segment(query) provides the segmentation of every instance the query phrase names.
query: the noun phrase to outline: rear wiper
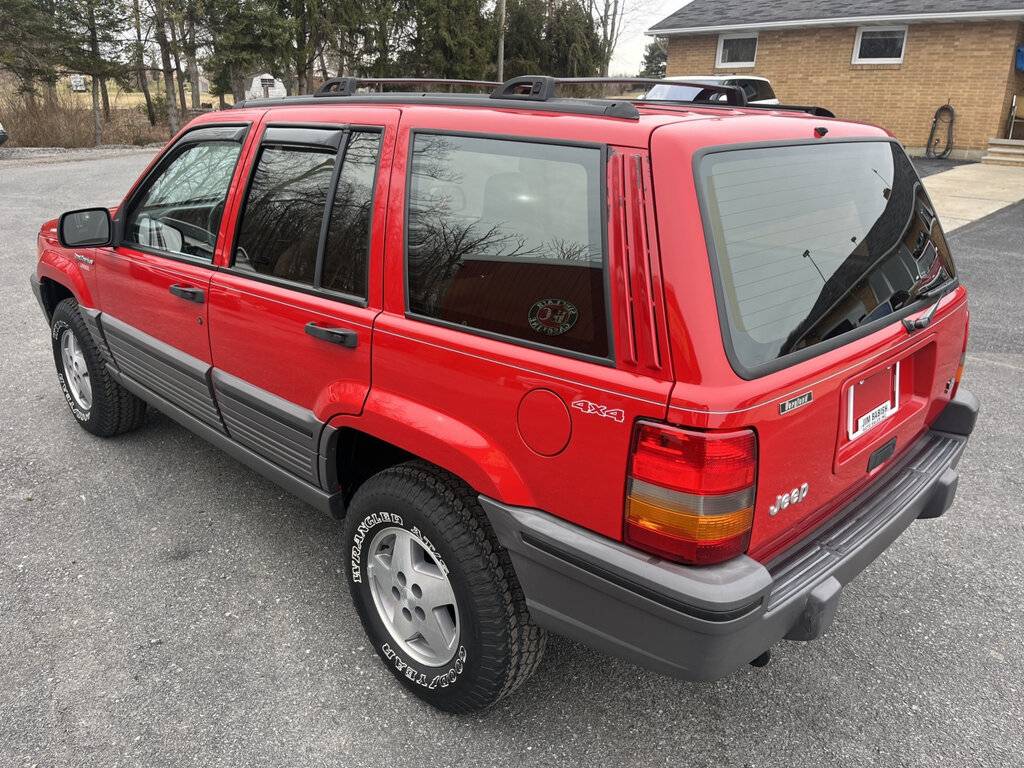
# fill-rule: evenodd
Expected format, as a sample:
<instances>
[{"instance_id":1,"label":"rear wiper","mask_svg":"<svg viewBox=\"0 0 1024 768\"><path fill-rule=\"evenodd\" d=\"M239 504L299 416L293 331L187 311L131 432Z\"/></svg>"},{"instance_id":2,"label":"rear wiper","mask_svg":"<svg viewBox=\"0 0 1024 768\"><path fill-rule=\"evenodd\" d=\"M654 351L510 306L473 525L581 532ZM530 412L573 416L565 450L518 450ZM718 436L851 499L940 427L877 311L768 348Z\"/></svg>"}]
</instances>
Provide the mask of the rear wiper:
<instances>
[{"instance_id":1,"label":"rear wiper","mask_svg":"<svg viewBox=\"0 0 1024 768\"><path fill-rule=\"evenodd\" d=\"M957 288L960 284L959 277L954 277L938 286L915 296L915 301L925 300L926 304L931 304L929 311L922 317L915 319L903 318L902 323L907 332L911 333L928 327L942 298Z\"/></svg>"}]
</instances>

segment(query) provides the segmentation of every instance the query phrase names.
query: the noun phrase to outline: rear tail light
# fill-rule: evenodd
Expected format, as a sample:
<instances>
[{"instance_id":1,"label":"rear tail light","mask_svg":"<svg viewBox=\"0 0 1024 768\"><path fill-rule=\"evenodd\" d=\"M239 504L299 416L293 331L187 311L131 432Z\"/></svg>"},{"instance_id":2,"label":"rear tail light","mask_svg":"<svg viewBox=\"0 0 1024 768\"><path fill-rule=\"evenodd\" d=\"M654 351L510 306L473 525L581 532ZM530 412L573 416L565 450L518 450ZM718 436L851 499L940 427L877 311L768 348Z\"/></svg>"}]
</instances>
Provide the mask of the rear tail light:
<instances>
[{"instance_id":1,"label":"rear tail light","mask_svg":"<svg viewBox=\"0 0 1024 768\"><path fill-rule=\"evenodd\" d=\"M699 565L721 562L744 552L750 540L756 484L756 436L752 430L699 432L641 421L637 426L634 437L625 516L624 538L628 544L678 562Z\"/></svg>"}]
</instances>

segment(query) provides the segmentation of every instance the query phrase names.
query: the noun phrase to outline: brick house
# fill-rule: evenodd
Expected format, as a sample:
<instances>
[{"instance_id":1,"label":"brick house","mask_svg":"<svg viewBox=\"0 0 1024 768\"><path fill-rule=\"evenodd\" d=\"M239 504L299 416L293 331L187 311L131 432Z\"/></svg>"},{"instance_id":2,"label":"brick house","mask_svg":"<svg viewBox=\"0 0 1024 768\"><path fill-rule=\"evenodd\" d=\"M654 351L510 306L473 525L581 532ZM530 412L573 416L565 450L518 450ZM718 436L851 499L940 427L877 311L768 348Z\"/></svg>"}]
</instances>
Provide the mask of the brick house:
<instances>
[{"instance_id":1,"label":"brick house","mask_svg":"<svg viewBox=\"0 0 1024 768\"><path fill-rule=\"evenodd\" d=\"M983 155L990 138L1006 138L1012 96L1018 96L1018 114L1024 117L1024 73L1014 68L1015 49L1024 43L1024 0L776 0L695 0L650 28L646 34L668 39L667 76L745 74L768 77L782 103L821 105L832 110L840 117L878 124L891 130L913 154L924 154L935 110L948 101L956 110L953 157L977 159ZM1024 138L1024 131L1018 126L1016 138Z\"/></svg>"}]
</instances>

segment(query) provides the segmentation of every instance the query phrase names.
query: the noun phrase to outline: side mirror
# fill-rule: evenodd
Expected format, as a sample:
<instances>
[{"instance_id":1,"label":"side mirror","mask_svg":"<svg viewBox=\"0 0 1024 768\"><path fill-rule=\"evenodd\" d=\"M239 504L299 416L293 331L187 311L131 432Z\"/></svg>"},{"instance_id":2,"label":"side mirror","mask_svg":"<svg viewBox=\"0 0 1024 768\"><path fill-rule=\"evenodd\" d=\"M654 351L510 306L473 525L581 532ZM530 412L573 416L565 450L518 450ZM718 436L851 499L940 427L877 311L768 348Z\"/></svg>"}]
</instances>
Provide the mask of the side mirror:
<instances>
[{"instance_id":1,"label":"side mirror","mask_svg":"<svg viewBox=\"0 0 1024 768\"><path fill-rule=\"evenodd\" d=\"M111 245L112 225L109 209L104 208L93 208L67 212L61 215L58 225L58 237L61 245L68 248L81 247L97 247Z\"/></svg>"}]
</instances>

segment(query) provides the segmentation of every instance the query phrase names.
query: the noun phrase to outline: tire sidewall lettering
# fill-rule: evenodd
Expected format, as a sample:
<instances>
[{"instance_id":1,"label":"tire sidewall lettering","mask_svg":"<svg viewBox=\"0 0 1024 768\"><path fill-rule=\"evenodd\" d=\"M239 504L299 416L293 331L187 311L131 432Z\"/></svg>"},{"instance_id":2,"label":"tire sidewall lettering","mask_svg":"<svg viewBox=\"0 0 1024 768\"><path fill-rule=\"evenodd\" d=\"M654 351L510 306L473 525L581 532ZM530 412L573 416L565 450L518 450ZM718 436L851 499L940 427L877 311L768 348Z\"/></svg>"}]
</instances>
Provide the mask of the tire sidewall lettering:
<instances>
[{"instance_id":1,"label":"tire sidewall lettering","mask_svg":"<svg viewBox=\"0 0 1024 768\"><path fill-rule=\"evenodd\" d=\"M374 512L365 517L356 528L350 553L350 577L354 583L362 584L362 556L364 543L372 529L383 524L405 528L403 518L396 514L385 512Z\"/></svg>"},{"instance_id":2,"label":"tire sidewall lettering","mask_svg":"<svg viewBox=\"0 0 1024 768\"><path fill-rule=\"evenodd\" d=\"M454 658L441 667L427 667L409 658L387 640L389 634L381 622L369 592L369 585L364 582L364 550L368 541L372 539L376 529L385 526L395 526L403 528L418 537L445 575L450 575L449 567L435 545L419 526L406 521L401 515L387 512L374 512L365 516L356 526L349 552L349 576L355 589L362 595L363 609L371 618L373 625L378 628L380 655L394 671L411 683L431 691L450 688L458 681L467 668L469 655L464 644L460 644Z\"/></svg>"},{"instance_id":3,"label":"tire sidewall lettering","mask_svg":"<svg viewBox=\"0 0 1024 768\"><path fill-rule=\"evenodd\" d=\"M400 652L391 647L390 643L385 641L381 646L381 652L383 657L394 666L395 670L411 682L429 690L435 690L439 688L447 688L456 682L466 668L467 653L464 645L460 645L455 657L449 664L449 668L442 673L432 674L423 671L405 659Z\"/></svg>"},{"instance_id":4,"label":"tire sidewall lettering","mask_svg":"<svg viewBox=\"0 0 1024 768\"><path fill-rule=\"evenodd\" d=\"M58 320L51 326L51 334L59 383L65 399L70 409L77 420L84 423L89 421L90 411L84 411L78 406L67 385L66 376L59 346L61 338L65 332L74 334L74 329L65 320Z\"/></svg>"}]
</instances>

